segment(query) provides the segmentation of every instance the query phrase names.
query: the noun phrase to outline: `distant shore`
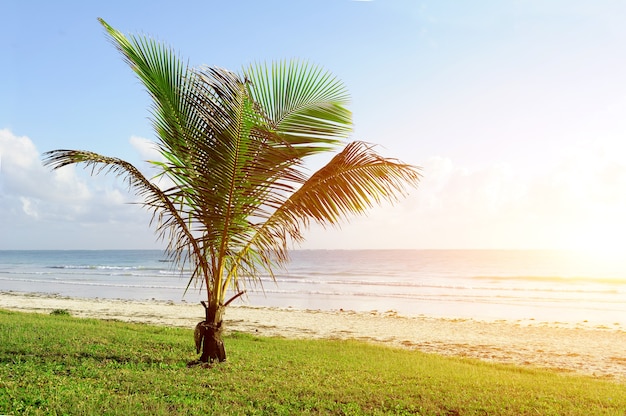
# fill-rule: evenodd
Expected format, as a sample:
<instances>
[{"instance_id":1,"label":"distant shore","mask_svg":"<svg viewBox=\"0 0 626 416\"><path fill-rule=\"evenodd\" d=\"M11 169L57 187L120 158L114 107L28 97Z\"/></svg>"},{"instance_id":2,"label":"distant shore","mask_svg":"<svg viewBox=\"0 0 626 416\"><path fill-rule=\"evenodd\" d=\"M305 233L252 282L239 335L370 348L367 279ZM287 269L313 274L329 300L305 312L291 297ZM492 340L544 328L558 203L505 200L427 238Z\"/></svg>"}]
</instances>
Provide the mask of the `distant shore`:
<instances>
[{"instance_id":1,"label":"distant shore","mask_svg":"<svg viewBox=\"0 0 626 416\"><path fill-rule=\"evenodd\" d=\"M453 319L424 317L402 317L393 312L369 312L304 310L239 306L231 306L226 310L225 319L226 330L290 338L352 339L446 355L468 357L489 361L555 369L568 372L626 380L626 331L620 327L594 327L583 322L574 326L534 321L498 321L490 322L467 319ZM67 310L72 316L125 321L193 328L202 319L203 311L201 305L155 301L140 301L72 298L53 295L16 292L0 292L0 309L28 312L49 313L57 308Z\"/></svg>"}]
</instances>

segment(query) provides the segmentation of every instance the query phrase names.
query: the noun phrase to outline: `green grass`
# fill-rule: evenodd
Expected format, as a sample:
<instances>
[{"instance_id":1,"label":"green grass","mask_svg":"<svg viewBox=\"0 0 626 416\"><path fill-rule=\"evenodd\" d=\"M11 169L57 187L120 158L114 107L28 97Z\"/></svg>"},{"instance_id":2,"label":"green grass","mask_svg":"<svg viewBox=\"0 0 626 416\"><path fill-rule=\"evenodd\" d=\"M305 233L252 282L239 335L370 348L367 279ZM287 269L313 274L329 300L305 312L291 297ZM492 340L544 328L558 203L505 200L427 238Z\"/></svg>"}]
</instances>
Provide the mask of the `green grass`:
<instances>
[{"instance_id":1,"label":"green grass","mask_svg":"<svg viewBox=\"0 0 626 416\"><path fill-rule=\"evenodd\" d=\"M236 333L225 337L228 361L209 369L197 367L187 368L186 363L196 358L191 330L167 327L73 318L64 314L46 315L0 311L0 414L83 415L225 415L296 415L300 414L369 415L397 414L458 415L626 415L626 384L567 374L446 357L347 341L291 340L260 337Z\"/></svg>"}]
</instances>

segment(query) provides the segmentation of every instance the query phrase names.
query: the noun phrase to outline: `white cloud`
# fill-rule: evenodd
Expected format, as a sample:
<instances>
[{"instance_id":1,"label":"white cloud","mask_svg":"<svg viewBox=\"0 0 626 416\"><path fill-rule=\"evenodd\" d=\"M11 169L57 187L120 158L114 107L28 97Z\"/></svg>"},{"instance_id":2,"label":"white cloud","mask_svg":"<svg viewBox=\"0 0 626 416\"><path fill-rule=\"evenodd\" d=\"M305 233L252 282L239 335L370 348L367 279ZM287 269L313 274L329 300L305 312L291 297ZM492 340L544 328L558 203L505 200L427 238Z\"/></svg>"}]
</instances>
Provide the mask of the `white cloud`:
<instances>
[{"instance_id":1,"label":"white cloud","mask_svg":"<svg viewBox=\"0 0 626 416\"><path fill-rule=\"evenodd\" d=\"M32 200L29 198L23 197L19 198L22 204L22 208L25 214L36 219L39 218L39 214L38 210L33 208Z\"/></svg>"},{"instance_id":2,"label":"white cloud","mask_svg":"<svg viewBox=\"0 0 626 416\"><path fill-rule=\"evenodd\" d=\"M505 163L468 168L449 158L440 156L428 158L423 165L423 179L419 187L407 198L394 206L386 205L371 210L367 216L356 218L338 230L314 228L308 232L303 248L535 248L626 247L626 162L622 158L624 147L621 140L606 140L578 144L563 150L550 169L538 172ZM37 148L28 137L18 136L5 129L0 131L0 249L21 248L109 248L154 247L154 232L148 227L150 215L138 205L128 205L137 200L120 178L93 176L71 166L52 172L42 166ZM150 141L132 137L131 142L146 159L155 159Z\"/></svg>"},{"instance_id":3,"label":"white cloud","mask_svg":"<svg viewBox=\"0 0 626 416\"><path fill-rule=\"evenodd\" d=\"M32 142L25 136L20 137L14 136L8 130L4 129L0 131L0 155L4 155L4 165L5 172L10 172L13 170L22 168L23 169L30 168L33 164L33 156L37 156L37 152Z\"/></svg>"},{"instance_id":4,"label":"white cloud","mask_svg":"<svg viewBox=\"0 0 626 416\"><path fill-rule=\"evenodd\" d=\"M7 129L2 129L0 133L0 157L2 161L1 182L5 194L23 196L53 200L83 200L90 197L90 192L83 181L77 177L73 168L63 169L52 173L42 165L40 155L32 141L26 136L19 137L14 135Z\"/></svg>"},{"instance_id":5,"label":"white cloud","mask_svg":"<svg viewBox=\"0 0 626 416\"><path fill-rule=\"evenodd\" d=\"M132 206L127 203L137 201L124 182L113 177L96 176L92 177L81 169L70 165L52 172L41 164L41 156L32 140L25 136L17 136L4 128L0 133L0 230L0 249L25 248L84 248L153 247L154 236L148 227L149 215L139 206ZM118 241L116 235L126 236Z\"/></svg>"},{"instance_id":6,"label":"white cloud","mask_svg":"<svg viewBox=\"0 0 626 416\"><path fill-rule=\"evenodd\" d=\"M423 165L423 179L418 189L412 192L409 198L397 205L373 209L367 217L355 219L338 231L313 228L307 235L309 239L303 248L349 248L354 245L358 248L588 248L600 245L626 248L626 161L620 159L621 152L610 143L584 143L564 150L561 160L555 160L552 169L538 173L503 163L471 169L456 165L451 159L443 157L431 157Z\"/></svg>"},{"instance_id":7,"label":"white cloud","mask_svg":"<svg viewBox=\"0 0 626 416\"><path fill-rule=\"evenodd\" d=\"M154 165L147 162L166 162L166 160L160 152L159 152L157 144L151 140L136 136L131 136L130 141L131 146L136 150L145 162L144 166L149 173L155 173L156 171ZM162 189L166 189L174 186L174 182L165 176L159 176L153 179L153 183Z\"/></svg>"},{"instance_id":8,"label":"white cloud","mask_svg":"<svg viewBox=\"0 0 626 416\"><path fill-rule=\"evenodd\" d=\"M436 188L430 187L427 178L422 190L413 197L419 200L423 195L438 202L436 206L418 203L416 209L424 217L435 219L443 234L449 237L449 245L459 235L461 246L529 248L537 247L572 248L581 247L587 236L592 230L612 227L617 228L626 226L622 213L626 211L626 163L618 160L602 147L584 146L574 148L560 161L556 161L552 170L539 175L533 174L527 170L515 170L511 166L499 165L468 172L460 168L449 169L447 177L436 179L445 183Z\"/></svg>"},{"instance_id":9,"label":"white cloud","mask_svg":"<svg viewBox=\"0 0 626 416\"><path fill-rule=\"evenodd\" d=\"M163 161L163 158L159 151L156 143L148 139L136 136L132 136L129 140L131 146L137 150L143 160L148 161Z\"/></svg>"}]
</instances>

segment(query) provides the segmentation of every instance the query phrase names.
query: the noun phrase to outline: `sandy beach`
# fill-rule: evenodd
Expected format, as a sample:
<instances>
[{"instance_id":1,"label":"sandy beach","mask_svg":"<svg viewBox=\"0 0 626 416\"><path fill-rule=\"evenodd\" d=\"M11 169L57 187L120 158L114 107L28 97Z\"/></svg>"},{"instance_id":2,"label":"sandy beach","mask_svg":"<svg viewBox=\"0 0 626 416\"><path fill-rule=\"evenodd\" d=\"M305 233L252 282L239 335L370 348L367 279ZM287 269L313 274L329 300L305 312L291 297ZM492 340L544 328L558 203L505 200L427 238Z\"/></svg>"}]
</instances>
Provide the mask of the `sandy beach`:
<instances>
[{"instance_id":1,"label":"sandy beach","mask_svg":"<svg viewBox=\"0 0 626 416\"><path fill-rule=\"evenodd\" d=\"M368 312L304 310L232 306L227 309L225 317L226 330L290 338L352 339L439 354L475 358L488 361L546 368L626 381L626 331L620 327L594 327L584 322L574 325L567 325L556 322L520 321L480 321L469 319L452 319L425 317L403 317L392 311ZM123 300L67 298L53 295L10 292L0 292L0 308L25 312L48 313L56 309L66 309L72 316L116 320L192 328L202 319L203 310L200 305L170 303L155 301L140 302Z\"/></svg>"}]
</instances>

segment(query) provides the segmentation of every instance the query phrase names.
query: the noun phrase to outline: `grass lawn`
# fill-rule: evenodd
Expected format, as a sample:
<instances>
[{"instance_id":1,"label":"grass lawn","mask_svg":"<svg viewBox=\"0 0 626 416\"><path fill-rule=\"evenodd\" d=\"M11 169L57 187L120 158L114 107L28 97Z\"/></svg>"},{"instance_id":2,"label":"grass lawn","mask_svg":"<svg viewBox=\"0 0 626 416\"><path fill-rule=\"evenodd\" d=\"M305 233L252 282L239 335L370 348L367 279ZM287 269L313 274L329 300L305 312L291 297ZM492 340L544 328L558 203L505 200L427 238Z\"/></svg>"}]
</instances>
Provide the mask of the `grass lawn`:
<instances>
[{"instance_id":1,"label":"grass lawn","mask_svg":"<svg viewBox=\"0 0 626 416\"><path fill-rule=\"evenodd\" d=\"M196 358L192 330L168 327L74 318L63 315L26 314L0 310L0 414L83 415L225 415L289 415L312 414L355 415L412 414L431 415L626 415L626 384L548 371L493 364L459 358L452 358L349 341L291 340L261 337L234 333L225 338L228 361L210 368L187 367L186 363Z\"/></svg>"}]
</instances>

